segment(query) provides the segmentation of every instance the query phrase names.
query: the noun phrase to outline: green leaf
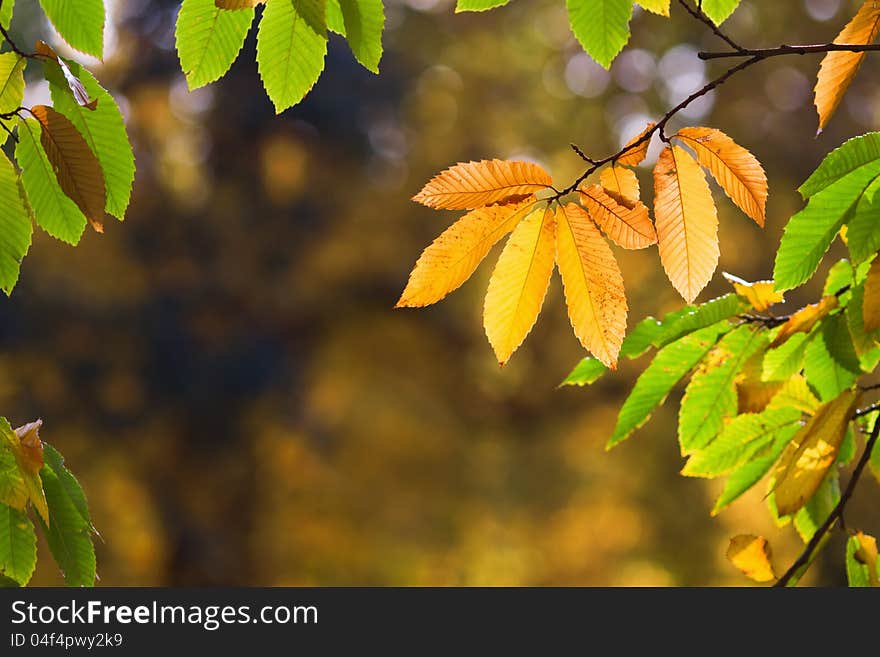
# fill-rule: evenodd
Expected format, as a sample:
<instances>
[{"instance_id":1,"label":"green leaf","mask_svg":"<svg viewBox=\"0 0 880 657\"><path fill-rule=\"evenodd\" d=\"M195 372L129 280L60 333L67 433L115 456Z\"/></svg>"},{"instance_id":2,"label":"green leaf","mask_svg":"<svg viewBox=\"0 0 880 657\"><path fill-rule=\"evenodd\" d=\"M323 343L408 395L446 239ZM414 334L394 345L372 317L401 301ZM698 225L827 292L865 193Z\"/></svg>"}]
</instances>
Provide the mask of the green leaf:
<instances>
[{"instance_id":1,"label":"green leaf","mask_svg":"<svg viewBox=\"0 0 880 657\"><path fill-rule=\"evenodd\" d=\"M866 189L880 174L880 161L875 161L845 175L810 198L805 208L791 217L785 229L776 258L774 273L777 290L787 290L799 286L810 278L841 227L852 215Z\"/></svg>"},{"instance_id":2,"label":"green leaf","mask_svg":"<svg viewBox=\"0 0 880 657\"><path fill-rule=\"evenodd\" d=\"M9 113L14 111L22 105L25 84L23 73L26 64L26 60L15 53L7 52L0 55L0 113Z\"/></svg>"},{"instance_id":3,"label":"green leaf","mask_svg":"<svg viewBox=\"0 0 880 657\"><path fill-rule=\"evenodd\" d=\"M572 32L588 54L607 70L614 59L627 43L630 36L629 24L633 8L633 0L566 0Z\"/></svg>"},{"instance_id":4,"label":"green leaf","mask_svg":"<svg viewBox=\"0 0 880 657\"><path fill-rule=\"evenodd\" d=\"M69 494L68 490L52 466L47 462L41 470L41 475L49 509L50 522L48 526L39 518L38 519L45 534L49 547L69 586L93 586L95 582L96 565L94 548L91 536L91 525L83 516L76 500Z\"/></svg>"},{"instance_id":5,"label":"green leaf","mask_svg":"<svg viewBox=\"0 0 880 657\"><path fill-rule=\"evenodd\" d=\"M784 381L797 373L802 369L806 347L811 335L803 333L795 333L788 340L778 347L768 350L765 354L762 366L762 381Z\"/></svg>"},{"instance_id":6,"label":"green leaf","mask_svg":"<svg viewBox=\"0 0 880 657\"><path fill-rule=\"evenodd\" d=\"M592 384L608 371L606 366L597 359L593 357L586 357L580 361L568 376L562 383L562 385L572 385L583 386Z\"/></svg>"},{"instance_id":7,"label":"green leaf","mask_svg":"<svg viewBox=\"0 0 880 657\"><path fill-rule=\"evenodd\" d=\"M844 315L839 313L823 320L819 332L814 339L810 341L805 353L804 373L809 384L817 393L821 401L826 402L835 398L843 391L849 389L861 374L861 367L853 346Z\"/></svg>"},{"instance_id":8,"label":"green leaf","mask_svg":"<svg viewBox=\"0 0 880 657\"><path fill-rule=\"evenodd\" d=\"M721 25L734 11L740 3L740 0L702 0L702 8L705 14L717 25Z\"/></svg>"},{"instance_id":9,"label":"green leaf","mask_svg":"<svg viewBox=\"0 0 880 657\"><path fill-rule=\"evenodd\" d=\"M743 325L727 334L707 356L687 387L680 409L678 433L682 455L686 455L706 447L721 431L725 419L737 413L737 397L734 383L737 376L745 363L756 351L767 343L767 332L755 331L751 326Z\"/></svg>"},{"instance_id":10,"label":"green leaf","mask_svg":"<svg viewBox=\"0 0 880 657\"><path fill-rule=\"evenodd\" d=\"M732 472L725 483L724 489L716 501L711 514L716 515L724 508L740 497L744 493L751 488L763 478L778 459L780 455L792 438L786 431L782 431L775 436L769 449L756 459L742 465Z\"/></svg>"},{"instance_id":11,"label":"green leaf","mask_svg":"<svg viewBox=\"0 0 880 657\"><path fill-rule=\"evenodd\" d=\"M36 538L33 525L25 512L13 508L4 504L0 504L0 571L7 577L23 586L30 580L36 565Z\"/></svg>"},{"instance_id":12,"label":"green leaf","mask_svg":"<svg viewBox=\"0 0 880 657\"><path fill-rule=\"evenodd\" d=\"M880 189L880 177L876 177L868 186L860 197L847 221L847 236L848 248L855 262L860 263L875 254L880 246L880 227L878 227L877 217L880 210L880 199L877 194Z\"/></svg>"},{"instance_id":13,"label":"green leaf","mask_svg":"<svg viewBox=\"0 0 880 657\"><path fill-rule=\"evenodd\" d=\"M827 518L840 499L839 483L837 474L833 473L826 478L807 503L794 515L794 525L803 542L808 543L812 538L816 531Z\"/></svg>"},{"instance_id":14,"label":"green leaf","mask_svg":"<svg viewBox=\"0 0 880 657\"><path fill-rule=\"evenodd\" d=\"M823 290L823 295L834 295L842 289L853 284L854 267L850 261L844 259L835 263L830 269L825 282Z\"/></svg>"},{"instance_id":15,"label":"green leaf","mask_svg":"<svg viewBox=\"0 0 880 657\"><path fill-rule=\"evenodd\" d=\"M457 0L455 13L465 12L477 11L476 12L484 11L499 7L508 4L511 0Z\"/></svg>"},{"instance_id":16,"label":"green leaf","mask_svg":"<svg viewBox=\"0 0 880 657\"><path fill-rule=\"evenodd\" d=\"M865 330L863 315L864 291L864 280L853 287L850 299L844 311L853 346L857 354L863 371L870 372L874 370L880 362L880 347L875 340L877 331L868 334Z\"/></svg>"},{"instance_id":17,"label":"green leaf","mask_svg":"<svg viewBox=\"0 0 880 657\"><path fill-rule=\"evenodd\" d=\"M103 51L105 12L103 0L39 0L47 16L62 38L72 47L82 52L103 59Z\"/></svg>"},{"instance_id":18,"label":"green leaf","mask_svg":"<svg viewBox=\"0 0 880 657\"><path fill-rule=\"evenodd\" d=\"M717 438L704 449L692 455L682 471L683 475L713 478L727 473L765 453L783 433L790 439L801 427L802 413L796 408L771 408L756 414L742 414L732 419L723 429Z\"/></svg>"},{"instance_id":19,"label":"green leaf","mask_svg":"<svg viewBox=\"0 0 880 657\"><path fill-rule=\"evenodd\" d=\"M730 293L696 306L687 306L664 317L662 324L663 329L652 343L658 347L662 347L688 334L734 316L743 311L743 305L736 294Z\"/></svg>"},{"instance_id":20,"label":"green leaf","mask_svg":"<svg viewBox=\"0 0 880 657\"><path fill-rule=\"evenodd\" d=\"M179 13L176 26L176 41L179 60L187 81L188 87L192 90L213 82L225 75L238 56L254 18L254 9L244 9L232 11L219 9L213 0L184 0Z\"/></svg>"},{"instance_id":21,"label":"green leaf","mask_svg":"<svg viewBox=\"0 0 880 657\"><path fill-rule=\"evenodd\" d=\"M871 587L868 566L856 560L856 553L860 548L860 544L859 539L855 536L850 536L846 545L846 569L848 584L851 587Z\"/></svg>"},{"instance_id":22,"label":"green leaf","mask_svg":"<svg viewBox=\"0 0 880 657\"><path fill-rule=\"evenodd\" d=\"M662 348L638 379L631 393L621 408L614 432L606 448L610 448L626 439L638 428L647 422L653 412L665 399L674 386L703 359L720 337L730 328L728 322L719 323L688 335Z\"/></svg>"},{"instance_id":23,"label":"green leaf","mask_svg":"<svg viewBox=\"0 0 880 657\"><path fill-rule=\"evenodd\" d=\"M15 0L3 0L2 5L0 8L0 26L8 30L13 16L13 12L15 4Z\"/></svg>"},{"instance_id":24,"label":"green leaf","mask_svg":"<svg viewBox=\"0 0 880 657\"><path fill-rule=\"evenodd\" d=\"M100 85L92 74L75 62L66 62L71 71L82 83L91 98L98 101L94 110L81 106L73 96L59 66L49 61L45 66L46 78L49 83L54 108L68 118L81 134L97 158L104 174L106 190L106 211L119 219L123 219L130 200L135 170L134 156L128 137L122 115L113 97Z\"/></svg>"},{"instance_id":25,"label":"green leaf","mask_svg":"<svg viewBox=\"0 0 880 657\"><path fill-rule=\"evenodd\" d=\"M378 74L383 50L382 39L385 18L382 0L327 0L326 11L327 28L346 38L355 57L366 69Z\"/></svg>"},{"instance_id":26,"label":"green leaf","mask_svg":"<svg viewBox=\"0 0 880 657\"><path fill-rule=\"evenodd\" d=\"M59 482L65 493L85 521L91 528L91 519L85 494L79 483L71 472L64 465L65 461L61 454L52 446L44 442L44 450L43 454L45 462L54 472L58 478Z\"/></svg>"},{"instance_id":27,"label":"green leaf","mask_svg":"<svg viewBox=\"0 0 880 657\"><path fill-rule=\"evenodd\" d=\"M11 294L19 276L20 265L31 244L32 228L30 216L21 195L18 176L12 164L2 152L0 152L0 286L7 295Z\"/></svg>"},{"instance_id":28,"label":"green leaf","mask_svg":"<svg viewBox=\"0 0 880 657\"><path fill-rule=\"evenodd\" d=\"M5 504L21 510L26 509L29 497L28 488L25 483L24 478L14 454L11 449L3 444L0 448L0 504Z\"/></svg>"},{"instance_id":29,"label":"green leaf","mask_svg":"<svg viewBox=\"0 0 880 657\"><path fill-rule=\"evenodd\" d=\"M880 159L880 133L872 132L849 140L827 155L817 169L800 187L799 191L805 200L817 194L846 176L864 167L872 167L876 161Z\"/></svg>"},{"instance_id":30,"label":"green leaf","mask_svg":"<svg viewBox=\"0 0 880 657\"><path fill-rule=\"evenodd\" d=\"M301 101L317 81L323 69L327 46L327 40L324 4L317 0L268 0L260 23L257 42L257 60L259 72L265 88L278 114Z\"/></svg>"},{"instance_id":31,"label":"green leaf","mask_svg":"<svg viewBox=\"0 0 880 657\"><path fill-rule=\"evenodd\" d=\"M61 189L52 166L47 157L40 140L40 124L33 119L19 120L18 127L18 143L16 149L16 159L21 170L21 179L37 223L49 234L63 241L73 245L78 243L86 224L86 217L73 201Z\"/></svg>"}]
</instances>

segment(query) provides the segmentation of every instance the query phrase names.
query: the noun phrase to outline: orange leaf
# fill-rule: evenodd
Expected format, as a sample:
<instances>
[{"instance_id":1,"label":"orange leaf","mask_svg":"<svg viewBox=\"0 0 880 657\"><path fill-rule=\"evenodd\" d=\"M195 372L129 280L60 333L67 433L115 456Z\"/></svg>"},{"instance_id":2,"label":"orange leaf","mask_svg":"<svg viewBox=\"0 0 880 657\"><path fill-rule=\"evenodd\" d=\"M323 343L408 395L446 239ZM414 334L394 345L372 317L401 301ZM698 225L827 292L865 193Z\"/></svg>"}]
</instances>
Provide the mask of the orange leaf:
<instances>
[{"instance_id":1,"label":"orange leaf","mask_svg":"<svg viewBox=\"0 0 880 657\"><path fill-rule=\"evenodd\" d=\"M655 215L661 261L670 281L688 303L692 302L711 279L717 265L720 254L717 235L718 223L716 210L708 184L702 171L697 163L688 153L678 146L664 148L654 170L655 200Z\"/></svg>"},{"instance_id":2,"label":"orange leaf","mask_svg":"<svg viewBox=\"0 0 880 657\"><path fill-rule=\"evenodd\" d=\"M753 309L759 312L763 312L769 309L773 305L784 302L784 294L775 290L775 283L771 280L766 280L754 282L748 282L736 276L726 272L722 272L723 277L732 285L737 295L745 300L751 305Z\"/></svg>"},{"instance_id":3,"label":"orange leaf","mask_svg":"<svg viewBox=\"0 0 880 657\"><path fill-rule=\"evenodd\" d=\"M865 281L863 309L864 328L866 332L870 333L880 328L880 256L871 265Z\"/></svg>"},{"instance_id":4,"label":"orange leaf","mask_svg":"<svg viewBox=\"0 0 880 657\"><path fill-rule=\"evenodd\" d=\"M676 136L694 150L701 165L706 167L731 200L760 226L764 227L768 190L766 175L760 163L749 151L735 143L730 137L716 129L701 127L681 129Z\"/></svg>"},{"instance_id":5,"label":"orange leaf","mask_svg":"<svg viewBox=\"0 0 880 657\"><path fill-rule=\"evenodd\" d=\"M533 326L540 312L554 266L556 229L554 213L548 208L534 210L515 228L502 253L490 279L484 306L484 328L500 364L505 364L512 354L521 344Z\"/></svg>"},{"instance_id":6,"label":"orange leaf","mask_svg":"<svg viewBox=\"0 0 880 657\"><path fill-rule=\"evenodd\" d=\"M826 316L839 305L838 298L832 295L824 296L819 302L807 306L792 314L782 326L768 348L772 349L779 346L785 342L794 334L800 332L807 333L812 330L816 323Z\"/></svg>"},{"instance_id":7,"label":"orange leaf","mask_svg":"<svg viewBox=\"0 0 880 657\"><path fill-rule=\"evenodd\" d=\"M31 108L31 112L41 125L41 142L48 158L54 169L59 184L66 195L76 203L96 232L102 233L106 196L104 179L101 167L96 157L82 136L70 120L50 107L38 105Z\"/></svg>"},{"instance_id":8,"label":"orange leaf","mask_svg":"<svg viewBox=\"0 0 880 657\"><path fill-rule=\"evenodd\" d=\"M656 243L657 239L656 232L649 216L648 208L640 202L629 208L620 204L603 190L600 185L594 185L580 191L580 198L582 203L588 210L593 219L611 239L621 247L629 249L641 249Z\"/></svg>"},{"instance_id":9,"label":"orange leaf","mask_svg":"<svg viewBox=\"0 0 880 657\"><path fill-rule=\"evenodd\" d=\"M530 194L548 188L552 185L552 177L541 167L534 163L515 161L485 160L477 162L460 163L442 172L429 181L413 200L429 207L437 209L471 209L500 202L515 197Z\"/></svg>"},{"instance_id":10,"label":"orange leaf","mask_svg":"<svg viewBox=\"0 0 880 657\"><path fill-rule=\"evenodd\" d=\"M411 273L408 283L395 307L419 307L435 303L460 286L470 277L494 245L512 230L534 204L534 198L523 202L485 207L474 210L462 217L445 231L424 250Z\"/></svg>"},{"instance_id":11,"label":"orange leaf","mask_svg":"<svg viewBox=\"0 0 880 657\"><path fill-rule=\"evenodd\" d=\"M645 130L627 143L625 147L627 150L621 157L616 160L618 164L630 166L637 166L645 159L650 143L650 138L645 138L646 134L653 130L656 125L654 122L648 124ZM639 145L630 149L635 143Z\"/></svg>"},{"instance_id":12,"label":"orange leaf","mask_svg":"<svg viewBox=\"0 0 880 657\"><path fill-rule=\"evenodd\" d=\"M583 346L608 367L614 369L626 329L627 305L621 272L609 246L587 213L574 203L557 210L557 262L563 282L569 317L575 333Z\"/></svg>"},{"instance_id":13,"label":"orange leaf","mask_svg":"<svg viewBox=\"0 0 880 657\"><path fill-rule=\"evenodd\" d=\"M776 579L771 563L771 547L765 538L753 535L739 535L731 538L726 555L729 561L749 578L757 582L767 582Z\"/></svg>"},{"instance_id":14,"label":"orange leaf","mask_svg":"<svg viewBox=\"0 0 880 657\"><path fill-rule=\"evenodd\" d=\"M603 169L600 175L600 182L606 193L622 205L631 208L640 201L640 191L639 180L633 171L621 166L613 165Z\"/></svg>"},{"instance_id":15,"label":"orange leaf","mask_svg":"<svg viewBox=\"0 0 880 657\"><path fill-rule=\"evenodd\" d=\"M818 74L815 89L815 104L819 117L819 132L824 128L839 105L867 53L840 52L828 52L823 59ZM849 22L835 39L834 43L859 45L872 43L880 31L880 3L875 0L866 0L853 19Z\"/></svg>"}]
</instances>

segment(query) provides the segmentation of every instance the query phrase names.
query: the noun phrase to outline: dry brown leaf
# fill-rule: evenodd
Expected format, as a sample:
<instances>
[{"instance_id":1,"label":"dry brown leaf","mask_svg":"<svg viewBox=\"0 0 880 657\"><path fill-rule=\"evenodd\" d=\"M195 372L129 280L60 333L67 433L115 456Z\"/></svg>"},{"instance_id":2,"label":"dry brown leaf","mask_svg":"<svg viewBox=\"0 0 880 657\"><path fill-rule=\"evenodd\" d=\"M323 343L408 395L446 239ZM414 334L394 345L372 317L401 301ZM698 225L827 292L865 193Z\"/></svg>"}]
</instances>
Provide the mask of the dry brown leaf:
<instances>
[{"instance_id":1,"label":"dry brown leaf","mask_svg":"<svg viewBox=\"0 0 880 657\"><path fill-rule=\"evenodd\" d=\"M763 312L767 310L773 305L784 302L784 294L775 290L775 283L771 280L767 280L752 282L748 282L736 276L726 272L722 272L723 277L732 285L737 295L743 299L751 305L753 309L759 312Z\"/></svg>"},{"instance_id":2,"label":"dry brown leaf","mask_svg":"<svg viewBox=\"0 0 880 657\"><path fill-rule=\"evenodd\" d=\"M64 192L80 209L96 232L102 233L106 194L103 173L99 162L85 140L70 120L50 107L38 105L31 108L31 113L41 125L41 143L54 170L59 184Z\"/></svg>"},{"instance_id":3,"label":"dry brown leaf","mask_svg":"<svg viewBox=\"0 0 880 657\"><path fill-rule=\"evenodd\" d=\"M774 471L774 492L777 509L780 516L786 516L796 513L810 499L821 484L836 458L859 397L857 391L847 390L835 399L822 405L798 432L783 453Z\"/></svg>"},{"instance_id":4,"label":"dry brown leaf","mask_svg":"<svg viewBox=\"0 0 880 657\"><path fill-rule=\"evenodd\" d=\"M639 201L631 208L622 205L604 191L601 185L594 185L579 191L579 195L582 203L587 209L594 221L598 224L611 240L623 248L632 249L645 248L657 242L657 236L646 206Z\"/></svg>"},{"instance_id":5,"label":"dry brown leaf","mask_svg":"<svg viewBox=\"0 0 880 657\"><path fill-rule=\"evenodd\" d=\"M645 138L645 135L654 129L656 124L652 122L647 125L645 130L627 143L625 147L627 150L621 157L616 160L618 164L629 166L636 166L642 163L646 157L650 142L650 138ZM635 143L639 145L630 149Z\"/></svg>"},{"instance_id":6,"label":"dry brown leaf","mask_svg":"<svg viewBox=\"0 0 880 657\"><path fill-rule=\"evenodd\" d=\"M627 305L622 275L610 247L587 213L575 204L569 204L557 210L557 263L563 282L569 317L575 333L582 345L609 368L614 369L626 329Z\"/></svg>"},{"instance_id":7,"label":"dry brown leaf","mask_svg":"<svg viewBox=\"0 0 880 657\"><path fill-rule=\"evenodd\" d=\"M731 200L760 226L764 227L768 189L766 174L759 161L749 151L735 143L729 136L716 129L701 127L693 127L680 130L675 136L692 148L697 155L700 164L706 167Z\"/></svg>"},{"instance_id":8,"label":"dry brown leaf","mask_svg":"<svg viewBox=\"0 0 880 657\"><path fill-rule=\"evenodd\" d=\"M864 293L863 311L864 327L866 332L871 332L880 329L880 256L871 265L865 282Z\"/></svg>"},{"instance_id":9,"label":"dry brown leaf","mask_svg":"<svg viewBox=\"0 0 880 657\"><path fill-rule=\"evenodd\" d=\"M655 200L655 216L661 262L671 282L688 303L693 301L710 280L716 268L720 254L717 235L718 225L717 213L708 184L699 165L688 153L677 145L663 149L654 170Z\"/></svg>"},{"instance_id":10,"label":"dry brown leaf","mask_svg":"<svg viewBox=\"0 0 880 657\"><path fill-rule=\"evenodd\" d=\"M819 117L819 132L825 127L842 100L867 53L841 52L827 52L821 63L815 88L815 104ZM834 43L843 44L868 44L874 42L880 30L880 3L876 0L866 0L855 16L835 38Z\"/></svg>"},{"instance_id":11,"label":"dry brown leaf","mask_svg":"<svg viewBox=\"0 0 880 657\"><path fill-rule=\"evenodd\" d=\"M516 197L534 193L552 187L552 178L543 168L536 164L528 162L495 160L484 160L477 162L460 163L442 172L429 181L413 200L429 207L437 209L472 209L504 201Z\"/></svg>"},{"instance_id":12,"label":"dry brown leaf","mask_svg":"<svg viewBox=\"0 0 880 657\"><path fill-rule=\"evenodd\" d=\"M534 203L533 199L505 205L497 205L476 209L463 216L439 236L420 256L396 307L420 307L435 303L462 285L473 273L491 249L493 245L514 229L517 224L527 213Z\"/></svg>"},{"instance_id":13,"label":"dry brown leaf","mask_svg":"<svg viewBox=\"0 0 880 657\"><path fill-rule=\"evenodd\" d=\"M780 328L776 336L768 348L772 349L779 346L785 342L794 334L800 332L807 333L812 330L816 323L825 317L833 310L837 308L839 304L838 298L833 295L827 295L818 302L807 306L792 314L786 322Z\"/></svg>"},{"instance_id":14,"label":"dry brown leaf","mask_svg":"<svg viewBox=\"0 0 880 657\"><path fill-rule=\"evenodd\" d=\"M638 178L632 170L618 165L613 165L603 169L600 175L600 183L607 194L619 203L631 209L640 201L640 187Z\"/></svg>"},{"instance_id":15,"label":"dry brown leaf","mask_svg":"<svg viewBox=\"0 0 880 657\"><path fill-rule=\"evenodd\" d=\"M739 535L731 538L726 555L729 561L749 578L757 582L767 582L775 580L776 576L771 563L771 549L767 540L763 537L752 535Z\"/></svg>"},{"instance_id":16,"label":"dry brown leaf","mask_svg":"<svg viewBox=\"0 0 880 657\"><path fill-rule=\"evenodd\" d=\"M486 334L500 364L504 365L513 353L522 343L537 319L547 291L555 260L555 238L556 226L554 212L548 208L534 210L514 229L500 257L491 277L484 305L484 326Z\"/></svg>"}]
</instances>

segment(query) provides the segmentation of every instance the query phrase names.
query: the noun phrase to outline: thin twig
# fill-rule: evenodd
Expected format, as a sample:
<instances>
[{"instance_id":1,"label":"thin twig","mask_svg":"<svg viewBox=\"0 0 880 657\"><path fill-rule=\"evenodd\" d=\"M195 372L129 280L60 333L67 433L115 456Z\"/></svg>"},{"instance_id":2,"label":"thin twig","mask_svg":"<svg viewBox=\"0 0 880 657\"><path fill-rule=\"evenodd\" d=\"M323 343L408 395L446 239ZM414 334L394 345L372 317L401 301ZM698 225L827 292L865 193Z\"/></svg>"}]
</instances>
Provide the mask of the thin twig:
<instances>
[{"instance_id":1,"label":"thin twig","mask_svg":"<svg viewBox=\"0 0 880 657\"><path fill-rule=\"evenodd\" d=\"M827 43L825 44L799 45L782 45L777 47L757 49L741 49L717 52L711 51L698 53L698 57L703 60L709 60L725 58L750 57L757 57L763 59L786 55L802 55L820 53L837 52L841 51L846 52L860 53L876 51L880 50L880 44L849 44Z\"/></svg>"},{"instance_id":2,"label":"thin twig","mask_svg":"<svg viewBox=\"0 0 880 657\"><path fill-rule=\"evenodd\" d=\"M699 2L696 8L691 7L689 3L684 0L679 0L679 2L694 18L703 23L710 28L715 35L724 41L733 48L736 52L742 52L745 50L735 42L716 25L705 13L702 9L702 1Z\"/></svg>"},{"instance_id":3,"label":"thin twig","mask_svg":"<svg viewBox=\"0 0 880 657\"><path fill-rule=\"evenodd\" d=\"M786 587L803 567L809 564L814 553L824 537L838 519L842 518L846 506L852 495L865 467L869 461L880 434L880 418L875 423L869 438L866 442L865 448L839 501L823 523L816 531L800 555L774 585L776 587ZM857 410L855 417L859 416Z\"/></svg>"}]
</instances>

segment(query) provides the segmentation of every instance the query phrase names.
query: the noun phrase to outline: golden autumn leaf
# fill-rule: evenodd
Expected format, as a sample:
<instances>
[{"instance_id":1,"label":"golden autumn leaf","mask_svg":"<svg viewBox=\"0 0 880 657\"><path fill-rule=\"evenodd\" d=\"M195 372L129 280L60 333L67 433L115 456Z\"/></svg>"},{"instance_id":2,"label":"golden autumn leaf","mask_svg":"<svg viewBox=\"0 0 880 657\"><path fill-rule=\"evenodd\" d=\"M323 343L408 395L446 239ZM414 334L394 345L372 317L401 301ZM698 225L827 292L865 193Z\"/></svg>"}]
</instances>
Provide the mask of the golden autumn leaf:
<instances>
[{"instance_id":1,"label":"golden autumn leaf","mask_svg":"<svg viewBox=\"0 0 880 657\"><path fill-rule=\"evenodd\" d=\"M552 186L552 178L543 168L534 163L517 161L496 160L461 163L443 171L426 184L413 200L434 209L472 209L500 202L546 189Z\"/></svg>"},{"instance_id":2,"label":"golden autumn leaf","mask_svg":"<svg viewBox=\"0 0 880 657\"><path fill-rule=\"evenodd\" d=\"M515 228L504 248L490 279L484 306L484 326L486 334L500 364L505 364L513 353L522 343L537 319L547 291L555 260L555 238L556 226L554 212L548 208L534 210Z\"/></svg>"},{"instance_id":3,"label":"golden autumn leaf","mask_svg":"<svg viewBox=\"0 0 880 657\"><path fill-rule=\"evenodd\" d=\"M694 150L701 165L707 168L719 185L737 206L760 226L764 227L768 190L767 179L763 168L757 159L749 151L735 143L729 136L716 129L701 127L693 127L680 130L675 136Z\"/></svg>"},{"instance_id":4,"label":"golden autumn leaf","mask_svg":"<svg viewBox=\"0 0 880 657\"><path fill-rule=\"evenodd\" d=\"M777 394L783 389L784 381L763 381L762 376L764 352L760 351L746 361L735 383L737 395L737 413L758 413L764 410Z\"/></svg>"},{"instance_id":5,"label":"golden autumn leaf","mask_svg":"<svg viewBox=\"0 0 880 657\"><path fill-rule=\"evenodd\" d=\"M602 186L594 185L580 190L579 195L582 203L593 219L612 241L626 249L640 249L657 243L656 233L649 216L648 208L639 201L630 208L621 204L605 192Z\"/></svg>"},{"instance_id":6,"label":"golden autumn leaf","mask_svg":"<svg viewBox=\"0 0 880 657\"><path fill-rule=\"evenodd\" d=\"M827 52L821 63L815 88L815 104L819 117L819 132L825 127L842 100L867 53L840 52ZM835 44L871 44L877 37L880 30L880 3L876 0L866 0L855 16L834 39Z\"/></svg>"},{"instance_id":7,"label":"golden autumn leaf","mask_svg":"<svg viewBox=\"0 0 880 657\"><path fill-rule=\"evenodd\" d=\"M812 330L816 323L825 317L833 310L837 308L839 304L838 298L833 295L827 295L818 302L804 307L792 314L786 322L780 328L776 336L769 346L770 349L780 346L796 333L800 332L807 333Z\"/></svg>"},{"instance_id":8,"label":"golden autumn leaf","mask_svg":"<svg viewBox=\"0 0 880 657\"><path fill-rule=\"evenodd\" d=\"M445 231L424 250L413 269L406 287L395 307L419 307L435 303L462 285L473 273L494 245L512 230L534 204L534 198L516 203L490 206L476 209L463 216Z\"/></svg>"},{"instance_id":9,"label":"golden autumn leaf","mask_svg":"<svg viewBox=\"0 0 880 657\"><path fill-rule=\"evenodd\" d=\"M667 17L669 16L671 0L637 0L636 4L648 11L659 15Z\"/></svg>"},{"instance_id":10,"label":"golden autumn leaf","mask_svg":"<svg viewBox=\"0 0 880 657\"><path fill-rule=\"evenodd\" d=\"M78 130L66 117L50 107L38 105L29 110L41 125L41 143L55 171L56 177L63 191L80 209L96 232L102 233L106 194L103 173L99 162Z\"/></svg>"},{"instance_id":11,"label":"golden autumn leaf","mask_svg":"<svg viewBox=\"0 0 880 657\"><path fill-rule=\"evenodd\" d=\"M854 555L857 560L868 567L868 572L869 582L872 587L876 587L880 586L880 577L877 570L878 556L877 540L872 536L859 531L854 535L858 542L859 546Z\"/></svg>"},{"instance_id":12,"label":"golden autumn leaf","mask_svg":"<svg viewBox=\"0 0 880 657\"><path fill-rule=\"evenodd\" d=\"M775 283L771 280L767 280L752 282L748 282L736 276L726 272L722 272L722 276L732 285L736 294L752 306L753 309L759 312L763 312L767 310L773 305L784 302L784 294L775 290Z\"/></svg>"},{"instance_id":13,"label":"golden autumn leaf","mask_svg":"<svg viewBox=\"0 0 880 657\"><path fill-rule=\"evenodd\" d=\"M739 535L731 538L726 555L729 561L749 578L757 582L767 582L775 580L776 576L771 563L771 550L768 541L763 537L752 535Z\"/></svg>"},{"instance_id":14,"label":"golden autumn leaf","mask_svg":"<svg viewBox=\"0 0 880 657\"><path fill-rule=\"evenodd\" d=\"M779 515L786 516L797 512L811 498L822 482L834 462L859 397L855 391L849 389L835 399L822 405L798 432L783 453L774 471L775 486L773 491Z\"/></svg>"},{"instance_id":15,"label":"golden autumn leaf","mask_svg":"<svg viewBox=\"0 0 880 657\"><path fill-rule=\"evenodd\" d=\"M677 145L663 149L654 170L655 201L655 216L661 262L671 282L688 303L692 302L711 279L717 265L720 254L717 235L718 225L717 213L708 184L699 165L688 153Z\"/></svg>"},{"instance_id":16,"label":"golden autumn leaf","mask_svg":"<svg viewBox=\"0 0 880 657\"><path fill-rule=\"evenodd\" d=\"M603 169L600 175L600 183L605 192L621 205L632 208L640 201L640 188L639 181L635 173L628 168L616 165L612 165Z\"/></svg>"},{"instance_id":17,"label":"golden autumn leaf","mask_svg":"<svg viewBox=\"0 0 880 657\"><path fill-rule=\"evenodd\" d=\"M650 139L644 136L654 129L656 124L652 122L647 125L646 129L626 144L625 149L629 149L617 160L618 164L629 166L637 166L643 162L647 154L650 143ZM639 145L630 149L635 143Z\"/></svg>"},{"instance_id":18,"label":"golden autumn leaf","mask_svg":"<svg viewBox=\"0 0 880 657\"><path fill-rule=\"evenodd\" d=\"M587 213L575 204L569 204L557 210L557 223L556 258L563 283L568 312L574 332L584 347L609 368L614 369L626 329L627 307L622 275L610 247Z\"/></svg>"},{"instance_id":19,"label":"golden autumn leaf","mask_svg":"<svg viewBox=\"0 0 880 657\"><path fill-rule=\"evenodd\" d=\"M871 332L880 329L880 258L877 258L871 265L865 281L864 294L863 311L864 327L866 332Z\"/></svg>"}]
</instances>

